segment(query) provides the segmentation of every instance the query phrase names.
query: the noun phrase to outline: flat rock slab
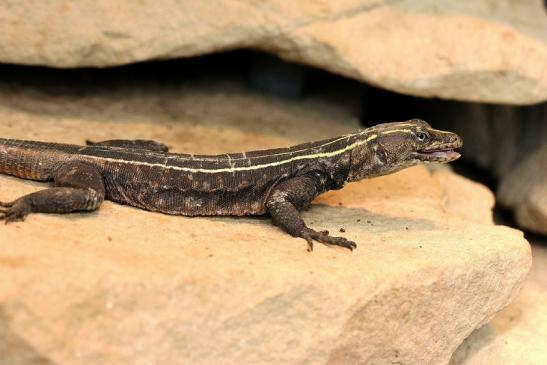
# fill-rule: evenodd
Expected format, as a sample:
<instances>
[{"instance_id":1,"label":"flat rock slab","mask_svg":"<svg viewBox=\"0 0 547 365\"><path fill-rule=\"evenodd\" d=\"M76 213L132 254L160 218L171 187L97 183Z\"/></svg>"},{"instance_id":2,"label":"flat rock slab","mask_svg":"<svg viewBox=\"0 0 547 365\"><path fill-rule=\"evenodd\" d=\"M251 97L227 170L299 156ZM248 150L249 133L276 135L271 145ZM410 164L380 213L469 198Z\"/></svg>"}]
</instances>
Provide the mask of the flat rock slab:
<instances>
[{"instance_id":1,"label":"flat rock slab","mask_svg":"<svg viewBox=\"0 0 547 365\"><path fill-rule=\"evenodd\" d=\"M454 365L475 365L508 364L538 365L547 363L547 350L545 346L547 340L547 240L543 239L532 242L533 264L531 272L523 289L514 302L499 313L486 325L474 332L466 340L455 353L449 364Z\"/></svg>"},{"instance_id":2,"label":"flat rock slab","mask_svg":"<svg viewBox=\"0 0 547 365\"><path fill-rule=\"evenodd\" d=\"M350 0L333 2L268 0L259 2L248 0L234 2L222 0L204 2L164 0L120 1L99 0L61 1L20 0L0 8L0 62L51 66L55 67L112 66L141 61L193 56L234 49L249 48L264 50L287 59L315 66L391 90L418 96L514 104L531 104L547 99L547 18L542 1L483 0L463 1L437 0Z\"/></svg>"},{"instance_id":3,"label":"flat rock slab","mask_svg":"<svg viewBox=\"0 0 547 365\"><path fill-rule=\"evenodd\" d=\"M22 223L0 226L0 364L106 363L111 364L280 364L393 364L446 364L462 341L517 296L531 264L530 247L519 231L491 224L492 194L486 189L444 170L432 173L420 166L385 177L356 183L319 197L303 217L311 226L336 232L344 228L346 236L359 244L355 252L318 245L313 253L306 252L306 241L288 236L264 218L188 218L163 215L105 202L98 212L63 216L35 214ZM302 104L252 97L242 91L220 92L173 91L167 95L134 92L122 99L115 93L78 98L57 95L27 94L11 89L0 96L0 136L81 143L87 138L153 138L166 141L177 151L215 152L284 145L353 128L355 120L330 103L309 100ZM7 200L43 188L43 184L0 176L0 200Z\"/></svg>"}]
</instances>

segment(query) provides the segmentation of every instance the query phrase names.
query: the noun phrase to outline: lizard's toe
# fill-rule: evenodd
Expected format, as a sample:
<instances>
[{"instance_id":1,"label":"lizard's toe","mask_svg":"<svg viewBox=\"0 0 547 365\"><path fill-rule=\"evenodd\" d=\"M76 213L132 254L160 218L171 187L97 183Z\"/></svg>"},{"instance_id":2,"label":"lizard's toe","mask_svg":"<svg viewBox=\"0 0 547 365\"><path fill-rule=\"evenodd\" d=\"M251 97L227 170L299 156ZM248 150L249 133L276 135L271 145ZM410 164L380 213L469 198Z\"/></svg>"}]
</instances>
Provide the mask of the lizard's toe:
<instances>
[{"instance_id":1,"label":"lizard's toe","mask_svg":"<svg viewBox=\"0 0 547 365\"><path fill-rule=\"evenodd\" d=\"M306 240L308 245L308 249L307 250L308 252L312 252L314 247L313 240L310 236L308 236L303 238L307 239Z\"/></svg>"},{"instance_id":2,"label":"lizard's toe","mask_svg":"<svg viewBox=\"0 0 547 365\"><path fill-rule=\"evenodd\" d=\"M0 201L0 211L6 210L2 208L11 208L9 207L13 206L14 202L4 202Z\"/></svg>"},{"instance_id":3,"label":"lizard's toe","mask_svg":"<svg viewBox=\"0 0 547 365\"><path fill-rule=\"evenodd\" d=\"M17 203L12 203L4 204L0 209L0 220L4 220L5 224L17 221L24 221L25 217L30 213L31 209L30 204L25 204L22 202Z\"/></svg>"},{"instance_id":4,"label":"lizard's toe","mask_svg":"<svg viewBox=\"0 0 547 365\"><path fill-rule=\"evenodd\" d=\"M351 250L355 249L357 247L355 243L355 242L345 239L347 238L341 237L323 236L319 238L318 237L318 241L329 245L333 245L343 247L348 249Z\"/></svg>"},{"instance_id":5,"label":"lizard's toe","mask_svg":"<svg viewBox=\"0 0 547 365\"><path fill-rule=\"evenodd\" d=\"M348 240L345 239L345 241L338 244L339 246L347 248L351 251L352 251L357 248L357 246L355 242Z\"/></svg>"},{"instance_id":6,"label":"lizard's toe","mask_svg":"<svg viewBox=\"0 0 547 365\"><path fill-rule=\"evenodd\" d=\"M311 251L313 249L313 245L310 243L310 239L312 239L327 245L331 245L343 247L352 250L357 247L356 243L347 239L343 237L334 237L329 235L328 231L321 231L319 232L308 228L303 236L308 242L309 247L308 251Z\"/></svg>"},{"instance_id":7,"label":"lizard's toe","mask_svg":"<svg viewBox=\"0 0 547 365\"><path fill-rule=\"evenodd\" d=\"M18 221L24 221L27 214L22 214L18 212L11 212L11 211L4 214L0 215L0 219L4 220L6 224Z\"/></svg>"}]
</instances>

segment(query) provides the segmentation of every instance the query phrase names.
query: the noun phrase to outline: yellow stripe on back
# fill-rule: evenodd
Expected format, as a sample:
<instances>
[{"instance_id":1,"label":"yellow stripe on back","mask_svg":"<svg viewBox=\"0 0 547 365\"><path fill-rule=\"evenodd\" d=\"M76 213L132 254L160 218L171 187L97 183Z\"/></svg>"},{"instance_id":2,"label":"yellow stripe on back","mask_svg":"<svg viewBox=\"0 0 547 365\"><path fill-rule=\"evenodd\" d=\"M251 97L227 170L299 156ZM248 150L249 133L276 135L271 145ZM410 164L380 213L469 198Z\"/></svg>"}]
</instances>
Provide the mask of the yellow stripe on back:
<instances>
[{"instance_id":1,"label":"yellow stripe on back","mask_svg":"<svg viewBox=\"0 0 547 365\"><path fill-rule=\"evenodd\" d=\"M218 173L244 171L257 170L263 168L278 166L300 160L314 159L338 156L354 148L367 143L377 138L377 134L373 134L366 139L357 141L338 150L307 155L295 156L288 159L262 164L248 166L213 169L195 168L176 166L166 166L165 164L142 162L144 161L131 161L120 159L105 157L87 155L83 156L88 159L137 165L153 167L158 167L172 170L189 172L192 173Z\"/></svg>"}]
</instances>

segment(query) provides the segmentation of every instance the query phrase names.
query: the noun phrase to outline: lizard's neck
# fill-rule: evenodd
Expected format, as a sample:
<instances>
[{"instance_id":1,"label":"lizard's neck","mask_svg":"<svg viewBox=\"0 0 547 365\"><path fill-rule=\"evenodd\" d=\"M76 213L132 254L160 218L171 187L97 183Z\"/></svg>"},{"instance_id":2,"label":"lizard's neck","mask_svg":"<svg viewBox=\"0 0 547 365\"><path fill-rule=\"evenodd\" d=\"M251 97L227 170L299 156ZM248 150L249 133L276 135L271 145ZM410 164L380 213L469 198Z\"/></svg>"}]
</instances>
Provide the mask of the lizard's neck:
<instances>
[{"instance_id":1,"label":"lizard's neck","mask_svg":"<svg viewBox=\"0 0 547 365\"><path fill-rule=\"evenodd\" d=\"M371 178L389 174L417 164L417 160L406 160L402 161L394 157L382 142L383 136L383 131L374 127L354 135L350 144L352 147L350 151L350 164L347 179L348 182L357 181L366 178Z\"/></svg>"}]
</instances>

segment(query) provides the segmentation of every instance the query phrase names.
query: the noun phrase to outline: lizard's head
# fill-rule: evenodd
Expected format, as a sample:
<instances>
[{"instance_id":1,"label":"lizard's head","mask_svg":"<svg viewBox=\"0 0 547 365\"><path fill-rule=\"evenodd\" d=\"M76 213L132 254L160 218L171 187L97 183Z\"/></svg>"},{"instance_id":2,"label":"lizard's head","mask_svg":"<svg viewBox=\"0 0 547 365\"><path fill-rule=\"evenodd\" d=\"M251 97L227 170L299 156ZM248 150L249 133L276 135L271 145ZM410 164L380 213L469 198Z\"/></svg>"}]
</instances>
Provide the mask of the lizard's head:
<instances>
[{"instance_id":1,"label":"lizard's head","mask_svg":"<svg viewBox=\"0 0 547 365\"><path fill-rule=\"evenodd\" d=\"M413 119L405 122L387 123L374 126L367 135L368 142L352 151L352 165L350 169L349 180L357 180L366 176L378 176L394 172L417 164L421 162L436 162L445 163L453 161L459 158L460 154L453 150L463 145L462 139L457 134L434 129L425 121L418 119Z\"/></svg>"}]
</instances>

